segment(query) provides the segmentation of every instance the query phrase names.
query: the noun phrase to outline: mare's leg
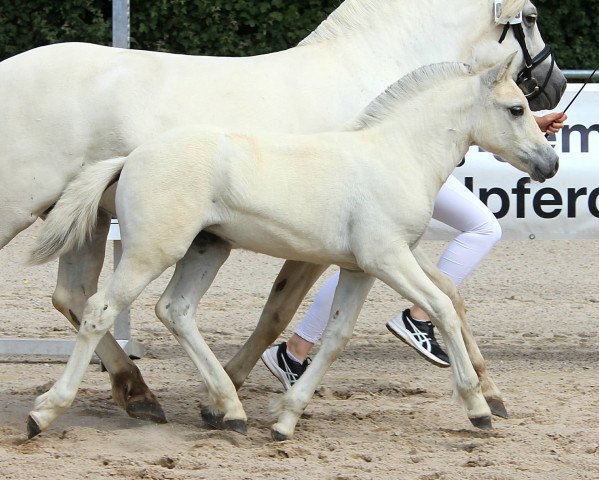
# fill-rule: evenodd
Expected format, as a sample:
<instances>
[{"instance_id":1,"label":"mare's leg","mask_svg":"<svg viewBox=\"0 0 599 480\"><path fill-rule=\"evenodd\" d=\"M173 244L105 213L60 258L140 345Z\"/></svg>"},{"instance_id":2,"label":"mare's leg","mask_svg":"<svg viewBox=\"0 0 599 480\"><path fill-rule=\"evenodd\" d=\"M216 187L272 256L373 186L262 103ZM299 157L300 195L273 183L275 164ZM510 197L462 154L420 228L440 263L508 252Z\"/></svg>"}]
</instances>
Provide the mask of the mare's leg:
<instances>
[{"instance_id":1,"label":"mare's leg","mask_svg":"<svg viewBox=\"0 0 599 480\"><path fill-rule=\"evenodd\" d=\"M507 419L508 414L503 401L501 393L491 378L487 370L485 361L479 349L466 318L466 310L464 302L454 283L435 266L428 258L420 248L415 248L413 252L416 259L427 275L440 290L450 298L459 317L461 322L461 331L468 354L479 379L481 386L482 392L493 414Z\"/></svg>"},{"instance_id":2,"label":"mare's leg","mask_svg":"<svg viewBox=\"0 0 599 480\"><path fill-rule=\"evenodd\" d=\"M410 301L419 306L426 312L445 340L458 394L466 409L468 417L474 426L481 428L491 428L491 413L482 393L476 373L468 356L460 328L460 319L450 299L437 288L433 282L427 277L408 246L397 244L378 254L374 253L369 248L365 248L363 257L358 259L360 266L367 272L377 277Z\"/></svg>"},{"instance_id":3,"label":"mare's leg","mask_svg":"<svg viewBox=\"0 0 599 480\"><path fill-rule=\"evenodd\" d=\"M276 408L279 414L277 423L272 426L271 432L274 440L286 440L292 436L297 422L331 364L336 360L351 337L355 323L364 301L373 284L374 278L361 272L353 272L342 269L332 305L330 319L323 335L321 347L308 368L300 378L280 399Z\"/></svg>"},{"instance_id":4,"label":"mare's leg","mask_svg":"<svg viewBox=\"0 0 599 480\"><path fill-rule=\"evenodd\" d=\"M198 303L213 281L219 269L229 256L230 248L228 244L210 234L203 233L198 236L182 259L178 262L173 276L167 288L160 299L156 307L157 316L173 334L188 354L202 375L209 394L210 404L202 413L206 421L213 427L226 428L245 433L247 417L237 396L235 387L219 362L200 334L194 318Z\"/></svg>"},{"instance_id":5,"label":"mare's leg","mask_svg":"<svg viewBox=\"0 0 599 480\"><path fill-rule=\"evenodd\" d=\"M57 285L52 299L55 307L78 329L87 299L97 291L97 283L103 264L107 234L110 224L110 215L100 210L97 226L90 239L82 248L68 253L60 258L59 263ZM95 351L110 375L113 399L132 417L162 423L167 422L161 406L144 381L139 369L118 344L110 332L107 332L100 341Z\"/></svg>"},{"instance_id":6,"label":"mare's leg","mask_svg":"<svg viewBox=\"0 0 599 480\"><path fill-rule=\"evenodd\" d=\"M228 363L225 368L236 388L240 388L265 349L274 342L288 325L296 312L305 296L315 282L327 267L303 262L291 261L286 261L274 283L256 328L249 338L238 352Z\"/></svg>"}]
</instances>

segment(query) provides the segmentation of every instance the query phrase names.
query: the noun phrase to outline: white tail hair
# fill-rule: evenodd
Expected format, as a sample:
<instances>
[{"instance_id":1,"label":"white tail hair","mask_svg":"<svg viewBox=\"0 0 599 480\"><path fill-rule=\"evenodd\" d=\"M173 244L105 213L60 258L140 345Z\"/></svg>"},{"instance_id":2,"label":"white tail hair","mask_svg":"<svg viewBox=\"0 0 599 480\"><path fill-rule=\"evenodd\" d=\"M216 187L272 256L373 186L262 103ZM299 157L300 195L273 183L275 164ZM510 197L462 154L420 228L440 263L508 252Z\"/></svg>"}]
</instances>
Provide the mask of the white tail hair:
<instances>
[{"instance_id":1,"label":"white tail hair","mask_svg":"<svg viewBox=\"0 0 599 480\"><path fill-rule=\"evenodd\" d=\"M85 167L76 178L69 183L58 201L47 217L42 227L29 256L29 264L41 264L76 248L80 248L90 237L96 226L99 205L103 194L106 189L117 177L124 165L126 158L120 157L96 163Z\"/></svg>"}]
</instances>

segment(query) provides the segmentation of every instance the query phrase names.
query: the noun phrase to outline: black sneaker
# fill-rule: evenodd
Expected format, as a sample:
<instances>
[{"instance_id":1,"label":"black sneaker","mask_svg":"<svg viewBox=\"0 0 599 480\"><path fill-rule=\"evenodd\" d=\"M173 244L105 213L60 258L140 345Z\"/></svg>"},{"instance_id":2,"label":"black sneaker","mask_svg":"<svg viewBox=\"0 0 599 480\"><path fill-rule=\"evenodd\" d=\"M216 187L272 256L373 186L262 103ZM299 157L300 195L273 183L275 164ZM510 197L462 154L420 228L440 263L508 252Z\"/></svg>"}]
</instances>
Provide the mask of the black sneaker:
<instances>
[{"instance_id":1,"label":"black sneaker","mask_svg":"<svg viewBox=\"0 0 599 480\"><path fill-rule=\"evenodd\" d=\"M302 364L292 359L287 355L286 341L280 344L270 347L262 354L261 358L263 362L271 372L283 385L286 390L290 389L293 385L301 376L305 371L311 360L308 357Z\"/></svg>"},{"instance_id":2,"label":"black sneaker","mask_svg":"<svg viewBox=\"0 0 599 480\"><path fill-rule=\"evenodd\" d=\"M408 345L412 347L428 361L433 364L440 367L450 367L449 358L439 345L434 336L434 327L430 321L419 321L412 319L408 308L402 312L401 318L397 317L386 324L388 330Z\"/></svg>"}]
</instances>

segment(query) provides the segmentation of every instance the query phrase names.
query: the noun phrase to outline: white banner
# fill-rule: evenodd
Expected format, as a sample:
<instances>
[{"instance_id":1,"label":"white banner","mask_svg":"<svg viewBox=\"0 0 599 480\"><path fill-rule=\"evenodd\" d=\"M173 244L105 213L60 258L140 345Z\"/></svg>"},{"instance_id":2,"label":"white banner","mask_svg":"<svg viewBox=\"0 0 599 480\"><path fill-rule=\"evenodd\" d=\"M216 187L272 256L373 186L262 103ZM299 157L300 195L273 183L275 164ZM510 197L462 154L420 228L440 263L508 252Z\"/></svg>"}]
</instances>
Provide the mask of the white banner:
<instances>
[{"instance_id":1,"label":"white banner","mask_svg":"<svg viewBox=\"0 0 599 480\"><path fill-rule=\"evenodd\" d=\"M599 239L599 84L588 84L567 112L568 119L564 128L556 135L550 135L549 140L560 155L560 166L556 176L542 184L532 183L526 175L508 164L498 161L488 152L480 152L478 148L471 148L462 167L457 168L453 174L481 199L499 219L503 230L503 239L519 240L526 239ZM425 238L432 239L446 239L455 236L456 231L434 220ZM569 84L562 100L555 111L562 111L579 90L582 84Z\"/></svg>"}]
</instances>

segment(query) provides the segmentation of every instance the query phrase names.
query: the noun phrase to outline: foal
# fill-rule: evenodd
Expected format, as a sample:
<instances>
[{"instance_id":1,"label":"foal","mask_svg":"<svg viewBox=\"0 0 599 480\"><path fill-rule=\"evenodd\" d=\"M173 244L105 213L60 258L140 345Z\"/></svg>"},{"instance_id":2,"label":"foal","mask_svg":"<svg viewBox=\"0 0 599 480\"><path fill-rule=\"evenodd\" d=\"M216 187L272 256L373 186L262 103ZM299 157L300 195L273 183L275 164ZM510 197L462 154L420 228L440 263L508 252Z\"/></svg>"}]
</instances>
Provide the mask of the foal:
<instances>
[{"instance_id":1,"label":"foal","mask_svg":"<svg viewBox=\"0 0 599 480\"><path fill-rule=\"evenodd\" d=\"M246 417L232 383L198 332L194 317L196 305L215 277L207 274L200 285L185 283L186 271L212 271L226 260L230 248L243 248L283 258L320 264L338 264L342 271L322 346L309 369L280 401L280 416L272 431L275 439L291 438L298 419L325 372L347 343L363 301L376 277L409 300L423 307L445 339L458 393L474 426L490 428L491 416L463 342L459 319L450 299L438 289L422 270L431 271L430 264L416 247L429 222L436 193L472 143L482 146L542 182L556 173L558 157L538 129L524 97L509 75L514 54L492 68L477 72L463 63L443 63L423 67L390 86L344 131L310 135L249 135L195 126L176 129L135 149L129 156L93 166L69 187L43 226L32 259L40 262L81 244L93 228L102 191L121 173L115 201L123 239L123 257L107 286L88 300L74 351L57 383L37 400L27 423L30 437L47 428L55 418L71 404L96 344L123 310L164 270L177 262L175 274L155 311L184 347L204 377L215 411L222 412L225 425L244 432ZM204 255L206 241L219 247Z\"/></svg>"}]
</instances>

